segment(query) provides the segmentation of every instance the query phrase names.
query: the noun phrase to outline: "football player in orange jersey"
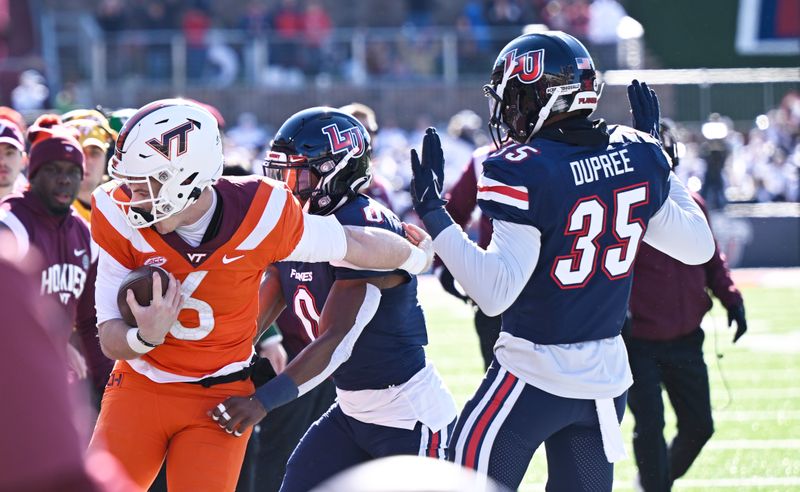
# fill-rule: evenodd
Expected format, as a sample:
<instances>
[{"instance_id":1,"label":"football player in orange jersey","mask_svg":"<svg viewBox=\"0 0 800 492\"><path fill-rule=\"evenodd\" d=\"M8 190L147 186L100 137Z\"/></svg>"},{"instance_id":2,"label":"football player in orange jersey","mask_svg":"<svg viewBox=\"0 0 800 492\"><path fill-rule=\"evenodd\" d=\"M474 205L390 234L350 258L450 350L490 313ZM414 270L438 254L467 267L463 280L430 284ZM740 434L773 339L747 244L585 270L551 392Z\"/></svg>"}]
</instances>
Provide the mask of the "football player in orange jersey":
<instances>
[{"instance_id":1,"label":"football player in orange jersey","mask_svg":"<svg viewBox=\"0 0 800 492\"><path fill-rule=\"evenodd\" d=\"M179 99L156 101L139 109L122 128L108 170L115 182L101 186L92 197L92 235L101 249L96 299L100 342L104 352L118 361L110 378L91 446L103 441L141 487L149 486L166 457L168 486L171 490L234 491L247 440L221 432L205 411L230 396L251 396L255 390L250 378L260 282L265 267L277 260L320 261L342 260L371 270L403 269L415 274L428 268L432 255L428 239L417 247L385 230L341 226L334 217L306 215L285 184L264 178L221 178L223 159L220 133L214 116L197 104ZM127 300L139 327L129 327L122 319L115 300L121 282L130 271L144 265L158 265L169 272L169 286L162 297L160 277L154 276L154 298L149 306L139 306L129 291Z\"/></svg>"}]
</instances>

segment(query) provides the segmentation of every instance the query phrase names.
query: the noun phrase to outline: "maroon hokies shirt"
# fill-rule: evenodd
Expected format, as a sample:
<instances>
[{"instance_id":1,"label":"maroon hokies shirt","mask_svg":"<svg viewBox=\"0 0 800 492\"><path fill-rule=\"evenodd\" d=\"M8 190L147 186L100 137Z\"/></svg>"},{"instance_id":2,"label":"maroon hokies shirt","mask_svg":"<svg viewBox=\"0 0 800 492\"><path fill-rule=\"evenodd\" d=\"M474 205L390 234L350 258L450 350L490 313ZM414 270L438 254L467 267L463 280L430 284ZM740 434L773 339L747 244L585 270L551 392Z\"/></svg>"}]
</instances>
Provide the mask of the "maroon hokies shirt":
<instances>
[{"instance_id":1,"label":"maroon hokies shirt","mask_svg":"<svg viewBox=\"0 0 800 492\"><path fill-rule=\"evenodd\" d=\"M88 224L73 211L64 216L52 215L36 195L29 190L19 194L12 194L0 201L0 222L13 232L24 255L31 249L35 249L40 257L42 267L38 275L37 287L40 294L56 300L66 311L68 319L73 320L94 384L101 389L106 382L113 363L102 354L97 336L96 319L94 304L94 290L97 262L97 248L92 244ZM55 339L66 344L73 334L68 328L54 333Z\"/></svg>"}]
</instances>

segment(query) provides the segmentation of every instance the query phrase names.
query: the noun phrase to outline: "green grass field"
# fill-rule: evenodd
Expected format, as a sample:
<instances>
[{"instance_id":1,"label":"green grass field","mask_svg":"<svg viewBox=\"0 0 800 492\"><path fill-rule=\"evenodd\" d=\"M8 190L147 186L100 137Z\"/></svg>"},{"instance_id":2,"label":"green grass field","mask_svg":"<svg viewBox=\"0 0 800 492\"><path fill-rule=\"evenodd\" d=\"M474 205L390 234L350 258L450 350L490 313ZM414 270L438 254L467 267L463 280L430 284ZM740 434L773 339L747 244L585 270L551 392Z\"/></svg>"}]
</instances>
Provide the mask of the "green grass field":
<instances>
[{"instance_id":1,"label":"green grass field","mask_svg":"<svg viewBox=\"0 0 800 492\"><path fill-rule=\"evenodd\" d=\"M703 323L706 334L705 353L710 375L716 432L686 476L675 484L677 490L712 490L737 489L741 491L800 491L800 269L790 270L737 270L734 276L745 298L749 330L736 346L731 344L732 330L728 329L724 310L717 303ZM479 385L483 371L470 308L443 292L434 278L426 277L420 281L420 298L428 320L430 342L428 351L461 407ZM631 447L632 417L627 412L623 424L623 434L627 443L629 458L616 465L614 490L632 490L636 471ZM543 446L535 456L520 490L543 490L546 479L546 464ZM665 394L668 443L674 433L675 420ZM715 331L718 350L725 355L719 362L714 355ZM723 375L730 388L730 401L723 383Z\"/></svg>"}]
</instances>

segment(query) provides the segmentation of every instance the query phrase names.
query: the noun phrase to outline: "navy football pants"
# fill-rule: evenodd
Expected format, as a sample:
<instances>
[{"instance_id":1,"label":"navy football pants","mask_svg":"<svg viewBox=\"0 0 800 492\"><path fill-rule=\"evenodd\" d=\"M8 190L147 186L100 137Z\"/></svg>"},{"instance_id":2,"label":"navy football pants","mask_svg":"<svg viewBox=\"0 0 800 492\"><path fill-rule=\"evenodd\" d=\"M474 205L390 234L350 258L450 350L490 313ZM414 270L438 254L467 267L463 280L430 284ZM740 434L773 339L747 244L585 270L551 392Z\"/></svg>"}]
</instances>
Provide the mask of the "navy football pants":
<instances>
[{"instance_id":1,"label":"navy football pants","mask_svg":"<svg viewBox=\"0 0 800 492\"><path fill-rule=\"evenodd\" d=\"M416 455L444 459L447 447L455 422L451 422L448 427L437 432L433 432L427 427L418 422L413 430L409 430L364 423L344 414L337 403L311 426L292 454L286 468L286 473L281 488L281 492L306 492L339 472L358 464L379 458L398 455Z\"/></svg>"},{"instance_id":2,"label":"navy football pants","mask_svg":"<svg viewBox=\"0 0 800 492\"><path fill-rule=\"evenodd\" d=\"M504 369L495 358L475 395L467 403L458 419L448 452L448 459L464 466L478 470L513 490L517 489L525 474L534 453L543 441L546 449L548 468L547 491L612 491L613 465L607 461L603 448L596 408L594 400L583 400L558 397L527 384ZM624 414L625 393L614 400L618 419Z\"/></svg>"}]
</instances>

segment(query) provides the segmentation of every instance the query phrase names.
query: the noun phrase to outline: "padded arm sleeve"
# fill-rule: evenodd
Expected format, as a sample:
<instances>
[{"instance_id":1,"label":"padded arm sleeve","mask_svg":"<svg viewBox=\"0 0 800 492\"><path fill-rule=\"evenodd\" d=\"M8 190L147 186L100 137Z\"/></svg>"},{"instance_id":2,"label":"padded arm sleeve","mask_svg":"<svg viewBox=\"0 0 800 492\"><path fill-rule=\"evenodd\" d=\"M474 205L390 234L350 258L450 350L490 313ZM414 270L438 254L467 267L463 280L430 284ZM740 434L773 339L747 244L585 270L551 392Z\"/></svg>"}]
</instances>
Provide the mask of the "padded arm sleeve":
<instances>
[{"instance_id":1,"label":"padded arm sleeve","mask_svg":"<svg viewBox=\"0 0 800 492\"><path fill-rule=\"evenodd\" d=\"M492 241L485 252L468 238L461 228L454 224L443 231L434 241L434 248L454 277L459 282L466 292L488 316L496 316L505 311L516 299L533 273L538 261L541 244L541 232L534 226L495 220Z\"/></svg>"},{"instance_id":2,"label":"padded arm sleeve","mask_svg":"<svg viewBox=\"0 0 800 492\"><path fill-rule=\"evenodd\" d=\"M660 209L650 220L643 240L650 245L668 255L688 265L696 265L703 264L710 260L715 250L715 243L707 221L701 209L691 196L681 181L675 174L671 172L669 196Z\"/></svg>"},{"instance_id":3,"label":"padded arm sleeve","mask_svg":"<svg viewBox=\"0 0 800 492\"><path fill-rule=\"evenodd\" d=\"M341 260L345 257L347 250L347 241L343 227L334 216L319 216L304 214L304 227L301 239L293 251L281 261L322 262Z\"/></svg>"}]
</instances>

